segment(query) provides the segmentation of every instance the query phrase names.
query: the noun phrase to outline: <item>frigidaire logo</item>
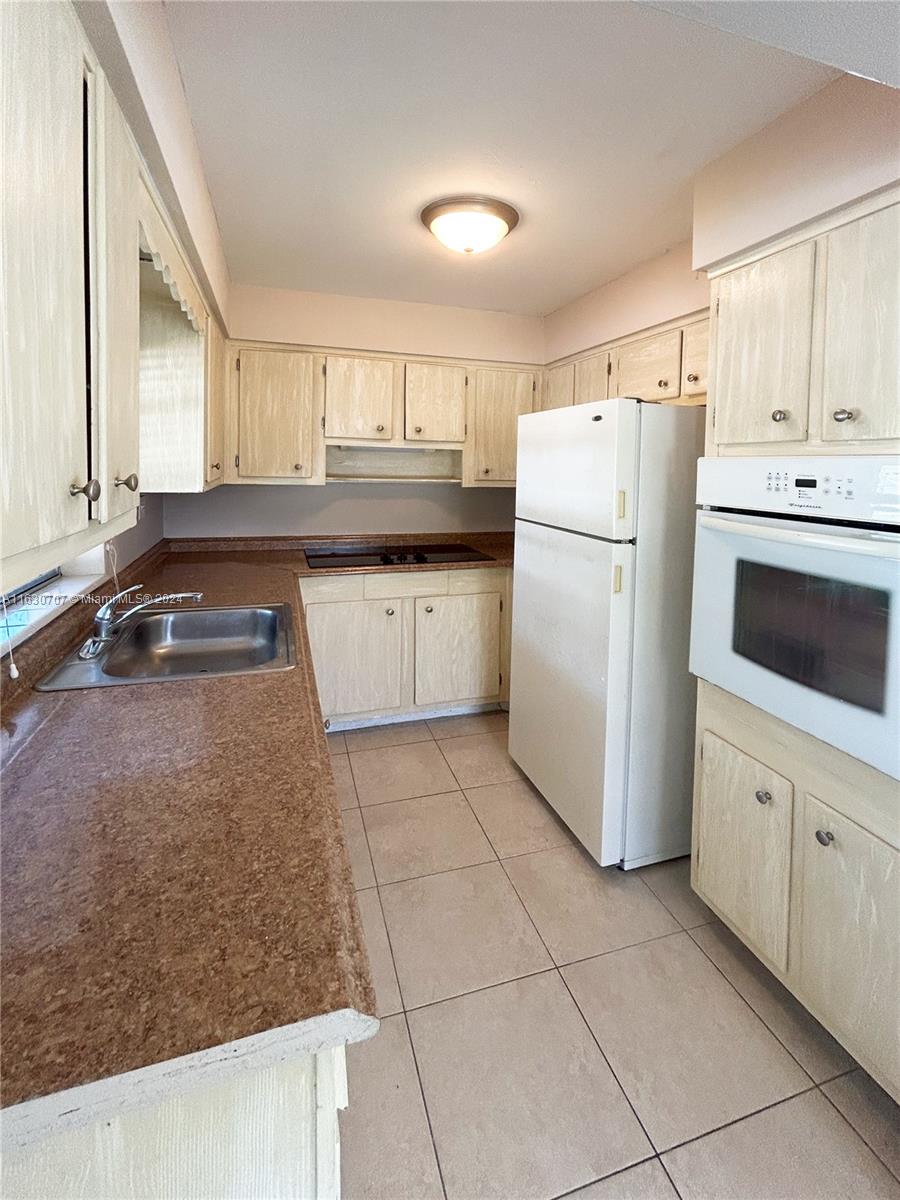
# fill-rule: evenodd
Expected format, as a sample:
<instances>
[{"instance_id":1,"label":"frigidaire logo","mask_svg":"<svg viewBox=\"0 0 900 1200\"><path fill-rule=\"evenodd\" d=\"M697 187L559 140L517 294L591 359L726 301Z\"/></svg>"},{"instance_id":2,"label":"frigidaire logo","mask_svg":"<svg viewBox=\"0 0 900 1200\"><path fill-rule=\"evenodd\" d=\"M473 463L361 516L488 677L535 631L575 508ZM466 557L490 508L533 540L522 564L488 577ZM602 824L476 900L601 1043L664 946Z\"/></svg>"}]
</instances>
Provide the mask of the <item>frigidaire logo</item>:
<instances>
[{"instance_id":1,"label":"frigidaire logo","mask_svg":"<svg viewBox=\"0 0 900 1200\"><path fill-rule=\"evenodd\" d=\"M801 503L792 501L788 503L788 507L794 507L804 509L809 509L817 511L821 510L823 506L818 504Z\"/></svg>"}]
</instances>

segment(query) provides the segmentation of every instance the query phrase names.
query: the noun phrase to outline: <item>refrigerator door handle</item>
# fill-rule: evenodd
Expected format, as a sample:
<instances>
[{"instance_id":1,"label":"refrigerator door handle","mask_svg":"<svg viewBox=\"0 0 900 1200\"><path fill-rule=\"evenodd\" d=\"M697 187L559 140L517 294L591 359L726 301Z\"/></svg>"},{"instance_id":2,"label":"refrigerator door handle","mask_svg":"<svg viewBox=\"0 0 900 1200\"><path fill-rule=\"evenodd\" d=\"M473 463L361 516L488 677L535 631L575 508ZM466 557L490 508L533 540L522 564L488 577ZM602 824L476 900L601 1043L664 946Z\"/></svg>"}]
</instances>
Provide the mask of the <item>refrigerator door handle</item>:
<instances>
[{"instance_id":1,"label":"refrigerator door handle","mask_svg":"<svg viewBox=\"0 0 900 1200\"><path fill-rule=\"evenodd\" d=\"M613 571L613 586L612 590L614 594L622 593L623 577L623 567L619 564L615 564Z\"/></svg>"}]
</instances>

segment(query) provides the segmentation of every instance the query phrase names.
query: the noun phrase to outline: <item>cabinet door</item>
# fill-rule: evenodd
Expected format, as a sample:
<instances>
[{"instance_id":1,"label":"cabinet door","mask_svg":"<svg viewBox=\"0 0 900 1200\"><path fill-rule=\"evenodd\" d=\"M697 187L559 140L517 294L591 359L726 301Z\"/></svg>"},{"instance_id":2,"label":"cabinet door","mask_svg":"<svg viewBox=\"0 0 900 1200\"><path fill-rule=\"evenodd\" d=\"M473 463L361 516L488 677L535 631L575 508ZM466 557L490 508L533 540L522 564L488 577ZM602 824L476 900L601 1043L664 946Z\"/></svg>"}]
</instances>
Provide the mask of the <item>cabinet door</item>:
<instances>
[{"instance_id":1,"label":"cabinet door","mask_svg":"<svg viewBox=\"0 0 900 1200\"><path fill-rule=\"evenodd\" d=\"M311 647L321 710L325 717L393 709L402 704L402 600L379 600L309 604L306 610L307 629Z\"/></svg>"},{"instance_id":2,"label":"cabinet door","mask_svg":"<svg viewBox=\"0 0 900 1200\"><path fill-rule=\"evenodd\" d=\"M705 394L707 390L708 370L709 319L688 326L683 330L682 353L681 395L687 397Z\"/></svg>"},{"instance_id":3,"label":"cabinet door","mask_svg":"<svg viewBox=\"0 0 900 1200\"><path fill-rule=\"evenodd\" d=\"M314 355L300 352L241 350L239 361L239 474L244 477L278 477L309 478L312 472L312 425L316 379Z\"/></svg>"},{"instance_id":4,"label":"cabinet door","mask_svg":"<svg viewBox=\"0 0 900 1200\"><path fill-rule=\"evenodd\" d=\"M330 356L326 359L326 436L373 440L390 440L393 432L393 388L394 366L392 361Z\"/></svg>"},{"instance_id":5,"label":"cabinet door","mask_svg":"<svg viewBox=\"0 0 900 1200\"><path fill-rule=\"evenodd\" d=\"M519 416L531 411L535 387L534 373L513 370L493 369L480 369L476 372L474 411L473 471L476 483L513 482L516 476L517 422Z\"/></svg>"},{"instance_id":6,"label":"cabinet door","mask_svg":"<svg viewBox=\"0 0 900 1200\"><path fill-rule=\"evenodd\" d=\"M716 284L716 340L714 387L715 415L714 434L716 443L733 445L799 441L806 439L809 401L815 245L811 242L795 246L722 276Z\"/></svg>"},{"instance_id":7,"label":"cabinet door","mask_svg":"<svg viewBox=\"0 0 900 1200\"><path fill-rule=\"evenodd\" d=\"M88 449L86 386L83 206L85 191L82 156L84 75L80 42L72 11L62 4L4 4L0 6L3 87L2 132L5 165L2 234L3 259L0 334L4 377L2 391L2 480L3 556L8 557L88 528L90 507L83 495L70 496L69 486L87 483Z\"/></svg>"},{"instance_id":8,"label":"cabinet door","mask_svg":"<svg viewBox=\"0 0 900 1200\"><path fill-rule=\"evenodd\" d=\"M227 345L215 319L210 317L207 328L207 367L205 477L207 484L223 478L225 430L225 418L228 376L227 361Z\"/></svg>"},{"instance_id":9,"label":"cabinet door","mask_svg":"<svg viewBox=\"0 0 900 1200\"><path fill-rule=\"evenodd\" d=\"M878 1064L895 1086L900 1087L900 1044L897 1034L900 1023L900 852L808 794L798 829L798 856L799 916L796 953L791 949L792 972L798 971L801 991L824 1022L847 1035L848 1050Z\"/></svg>"},{"instance_id":10,"label":"cabinet door","mask_svg":"<svg viewBox=\"0 0 900 1200\"><path fill-rule=\"evenodd\" d=\"M617 348L613 350L614 364L613 372L615 395L635 397L646 400L662 400L677 397L681 389L681 330L674 330Z\"/></svg>"},{"instance_id":11,"label":"cabinet door","mask_svg":"<svg viewBox=\"0 0 900 1200\"><path fill-rule=\"evenodd\" d=\"M604 353L576 361L574 380L574 404L580 404L607 398L610 369L610 354Z\"/></svg>"},{"instance_id":12,"label":"cabinet door","mask_svg":"<svg viewBox=\"0 0 900 1200\"><path fill-rule=\"evenodd\" d=\"M467 377L465 367L419 363L407 363L405 370L405 436L407 440L463 443L465 439Z\"/></svg>"},{"instance_id":13,"label":"cabinet door","mask_svg":"<svg viewBox=\"0 0 900 1200\"><path fill-rule=\"evenodd\" d=\"M825 237L825 303L826 309L823 370L822 427L823 440L832 442L900 438L900 237L900 205L896 205L834 230Z\"/></svg>"},{"instance_id":14,"label":"cabinet door","mask_svg":"<svg viewBox=\"0 0 900 1200\"><path fill-rule=\"evenodd\" d=\"M541 406L543 410L555 409L571 405L574 401L575 375L575 363L570 363L551 368L547 372Z\"/></svg>"},{"instance_id":15,"label":"cabinet door","mask_svg":"<svg viewBox=\"0 0 900 1200\"><path fill-rule=\"evenodd\" d=\"M139 472L139 372L140 350L139 306L140 277L139 270L139 165L125 120L106 80L98 77L99 122L103 153L98 166L98 216L102 226L102 238L98 238L98 323L99 327L98 396L101 419L100 453L103 466L104 492L101 498L101 512L107 520L129 511L139 503L139 494L122 481Z\"/></svg>"},{"instance_id":16,"label":"cabinet door","mask_svg":"<svg viewBox=\"0 0 900 1200\"><path fill-rule=\"evenodd\" d=\"M415 697L417 705L492 698L500 693L500 596L496 593L419 598L415 602Z\"/></svg>"},{"instance_id":17,"label":"cabinet door","mask_svg":"<svg viewBox=\"0 0 900 1200\"><path fill-rule=\"evenodd\" d=\"M697 855L697 878L701 891L761 954L784 971L787 965L788 919L793 792L791 782L707 730L702 734L702 748Z\"/></svg>"}]
</instances>

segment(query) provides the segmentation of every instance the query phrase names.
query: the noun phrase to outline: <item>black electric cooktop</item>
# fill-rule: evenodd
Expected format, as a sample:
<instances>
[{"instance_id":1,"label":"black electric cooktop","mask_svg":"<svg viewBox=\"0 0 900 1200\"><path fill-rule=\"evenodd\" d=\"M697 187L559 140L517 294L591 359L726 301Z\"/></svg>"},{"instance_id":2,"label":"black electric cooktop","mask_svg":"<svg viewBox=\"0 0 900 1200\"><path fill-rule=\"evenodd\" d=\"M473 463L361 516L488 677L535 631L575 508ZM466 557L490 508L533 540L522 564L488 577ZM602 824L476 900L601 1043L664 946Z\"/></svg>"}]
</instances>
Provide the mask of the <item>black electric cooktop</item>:
<instances>
[{"instance_id":1,"label":"black electric cooktop","mask_svg":"<svg viewBox=\"0 0 900 1200\"><path fill-rule=\"evenodd\" d=\"M370 567L417 564L432 564L494 561L491 556L460 543L429 545L386 545L382 547L365 546L356 547L338 544L318 547L315 552L305 551L307 563L311 569L333 569L341 567Z\"/></svg>"}]
</instances>

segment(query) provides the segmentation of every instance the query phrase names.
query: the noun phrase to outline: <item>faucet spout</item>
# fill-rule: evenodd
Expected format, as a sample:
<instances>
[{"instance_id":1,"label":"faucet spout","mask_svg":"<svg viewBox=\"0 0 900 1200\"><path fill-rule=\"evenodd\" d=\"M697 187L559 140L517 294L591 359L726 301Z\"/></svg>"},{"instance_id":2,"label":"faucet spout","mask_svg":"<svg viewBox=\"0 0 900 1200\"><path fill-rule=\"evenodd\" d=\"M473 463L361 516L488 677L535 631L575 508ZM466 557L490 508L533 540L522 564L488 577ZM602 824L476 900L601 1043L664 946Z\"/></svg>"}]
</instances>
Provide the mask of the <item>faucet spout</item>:
<instances>
[{"instance_id":1,"label":"faucet spout","mask_svg":"<svg viewBox=\"0 0 900 1200\"><path fill-rule=\"evenodd\" d=\"M95 615L93 635L86 641L79 652L79 658L86 660L95 658L108 643L112 641L117 631L137 614L159 604L187 600L200 603L205 595L201 592L184 592L160 594L117 612L117 605L123 598L141 590L143 585L139 584L123 590L101 605Z\"/></svg>"}]
</instances>

